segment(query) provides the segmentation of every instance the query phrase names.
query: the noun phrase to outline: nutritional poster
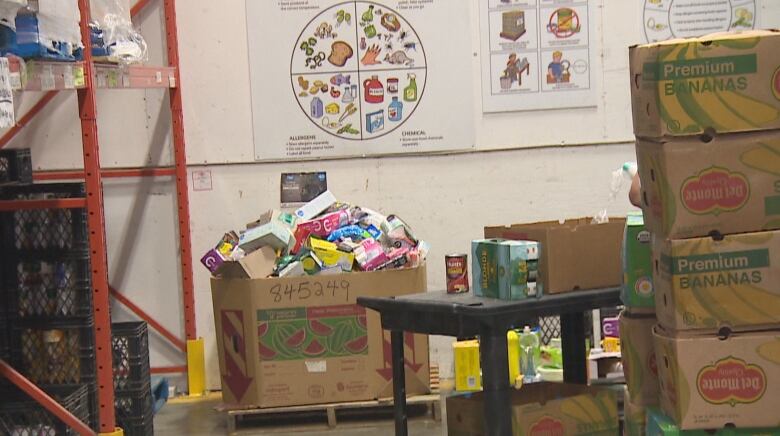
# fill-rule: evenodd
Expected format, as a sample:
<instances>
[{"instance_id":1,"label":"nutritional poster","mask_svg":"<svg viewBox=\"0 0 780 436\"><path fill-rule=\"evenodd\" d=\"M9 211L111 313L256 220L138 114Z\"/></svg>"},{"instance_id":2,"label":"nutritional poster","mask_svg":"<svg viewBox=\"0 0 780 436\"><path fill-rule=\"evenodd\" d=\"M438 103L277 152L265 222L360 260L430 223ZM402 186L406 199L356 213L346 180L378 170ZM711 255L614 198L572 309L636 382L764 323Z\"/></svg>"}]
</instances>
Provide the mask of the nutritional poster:
<instances>
[{"instance_id":1,"label":"nutritional poster","mask_svg":"<svg viewBox=\"0 0 780 436\"><path fill-rule=\"evenodd\" d=\"M583 0L486 0L481 3L482 70L483 76L483 112L498 112L596 106L596 99L593 77L593 61L594 57L591 1Z\"/></svg>"},{"instance_id":2,"label":"nutritional poster","mask_svg":"<svg viewBox=\"0 0 780 436\"><path fill-rule=\"evenodd\" d=\"M470 148L474 145L473 115L469 92L453 92L452 83L471 84L469 32L452 33L451 40L441 39L452 27L468 28L468 18L456 10L448 0L346 1L309 0L247 0L247 12L256 158L261 159L334 157L433 151Z\"/></svg>"},{"instance_id":3,"label":"nutritional poster","mask_svg":"<svg viewBox=\"0 0 780 436\"><path fill-rule=\"evenodd\" d=\"M644 0L643 17L642 25L647 42L656 42L676 38L698 37L711 33L755 29L758 11L755 0Z\"/></svg>"}]
</instances>

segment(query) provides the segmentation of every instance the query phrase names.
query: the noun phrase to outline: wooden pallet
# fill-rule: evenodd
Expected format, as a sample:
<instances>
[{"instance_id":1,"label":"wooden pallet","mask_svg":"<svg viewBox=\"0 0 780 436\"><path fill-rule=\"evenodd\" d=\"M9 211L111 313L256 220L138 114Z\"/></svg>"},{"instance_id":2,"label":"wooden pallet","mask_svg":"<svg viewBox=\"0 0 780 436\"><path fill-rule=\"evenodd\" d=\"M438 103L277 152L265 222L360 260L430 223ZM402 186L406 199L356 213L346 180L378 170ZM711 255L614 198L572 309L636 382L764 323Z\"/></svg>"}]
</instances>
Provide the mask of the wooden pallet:
<instances>
[{"instance_id":1,"label":"wooden pallet","mask_svg":"<svg viewBox=\"0 0 780 436\"><path fill-rule=\"evenodd\" d=\"M217 410L225 413L228 434L233 434L237 431L238 423L254 418L258 421L268 422L285 417L289 420L296 420L300 417L319 419L324 422L323 418L327 418L327 426L331 429L338 427L338 415L348 415L353 417L384 412L392 412L393 400L390 398L374 400L323 404L267 408L228 409L223 406L217 407ZM407 397L407 405L410 411L415 410L419 412L423 410L435 421L441 421L439 386L439 371L437 365L431 365L431 394Z\"/></svg>"}]
</instances>

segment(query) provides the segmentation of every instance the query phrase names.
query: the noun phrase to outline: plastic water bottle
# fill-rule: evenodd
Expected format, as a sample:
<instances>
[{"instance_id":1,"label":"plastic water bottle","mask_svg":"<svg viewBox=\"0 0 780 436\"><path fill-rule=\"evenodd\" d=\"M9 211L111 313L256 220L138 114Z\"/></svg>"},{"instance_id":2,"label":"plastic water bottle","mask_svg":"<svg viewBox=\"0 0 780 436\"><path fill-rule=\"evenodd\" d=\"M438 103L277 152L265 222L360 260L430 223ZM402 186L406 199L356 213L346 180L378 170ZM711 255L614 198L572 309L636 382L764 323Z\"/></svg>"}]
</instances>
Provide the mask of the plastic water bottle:
<instances>
[{"instance_id":1,"label":"plastic water bottle","mask_svg":"<svg viewBox=\"0 0 780 436\"><path fill-rule=\"evenodd\" d=\"M623 164L622 170L625 176L630 180L637 174L638 170L638 168L637 163L633 162L627 162Z\"/></svg>"},{"instance_id":2,"label":"plastic water bottle","mask_svg":"<svg viewBox=\"0 0 780 436\"><path fill-rule=\"evenodd\" d=\"M537 358L540 348L540 341L539 337L536 333L532 332L529 326L525 326L521 334L519 339L521 351L521 368L523 376L523 383L531 383L537 381L537 369L538 363Z\"/></svg>"}]
</instances>

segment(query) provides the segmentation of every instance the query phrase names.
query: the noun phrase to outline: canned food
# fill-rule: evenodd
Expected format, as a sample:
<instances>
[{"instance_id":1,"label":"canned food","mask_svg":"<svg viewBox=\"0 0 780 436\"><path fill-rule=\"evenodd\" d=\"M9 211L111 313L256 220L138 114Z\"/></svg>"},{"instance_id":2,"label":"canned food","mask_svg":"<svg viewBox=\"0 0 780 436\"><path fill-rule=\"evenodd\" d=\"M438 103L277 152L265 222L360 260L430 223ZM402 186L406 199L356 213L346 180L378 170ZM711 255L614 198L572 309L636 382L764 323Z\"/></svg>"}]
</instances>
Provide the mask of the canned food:
<instances>
[{"instance_id":1,"label":"canned food","mask_svg":"<svg viewBox=\"0 0 780 436\"><path fill-rule=\"evenodd\" d=\"M469 291L469 282L467 266L467 255L463 254L455 254L453 255L446 255L445 257L447 284L447 293L464 293Z\"/></svg>"}]
</instances>

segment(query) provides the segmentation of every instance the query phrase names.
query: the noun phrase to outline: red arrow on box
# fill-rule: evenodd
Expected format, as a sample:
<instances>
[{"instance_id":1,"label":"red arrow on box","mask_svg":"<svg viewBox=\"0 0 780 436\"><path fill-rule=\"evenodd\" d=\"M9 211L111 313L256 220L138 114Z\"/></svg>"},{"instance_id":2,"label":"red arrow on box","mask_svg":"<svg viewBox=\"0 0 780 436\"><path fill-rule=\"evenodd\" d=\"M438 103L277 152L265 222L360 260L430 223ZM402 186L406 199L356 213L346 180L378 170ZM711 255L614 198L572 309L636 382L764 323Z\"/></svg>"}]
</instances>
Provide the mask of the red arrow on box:
<instances>
[{"instance_id":1,"label":"red arrow on box","mask_svg":"<svg viewBox=\"0 0 780 436\"><path fill-rule=\"evenodd\" d=\"M223 355L225 366L226 374L222 375L222 379L238 401L241 400L248 389L253 379L246 376L246 348L244 338L244 320L242 311L228 310L223 310L221 314L221 320L223 335Z\"/></svg>"},{"instance_id":2,"label":"red arrow on box","mask_svg":"<svg viewBox=\"0 0 780 436\"><path fill-rule=\"evenodd\" d=\"M391 343L387 338L387 332L383 330L383 368L377 369L377 373L387 381L392 380L392 347ZM416 374L423 366L423 364L417 362L415 345L414 334L410 332L404 332L404 345L410 347L412 351L412 360L404 359L405 365L411 369Z\"/></svg>"}]
</instances>

